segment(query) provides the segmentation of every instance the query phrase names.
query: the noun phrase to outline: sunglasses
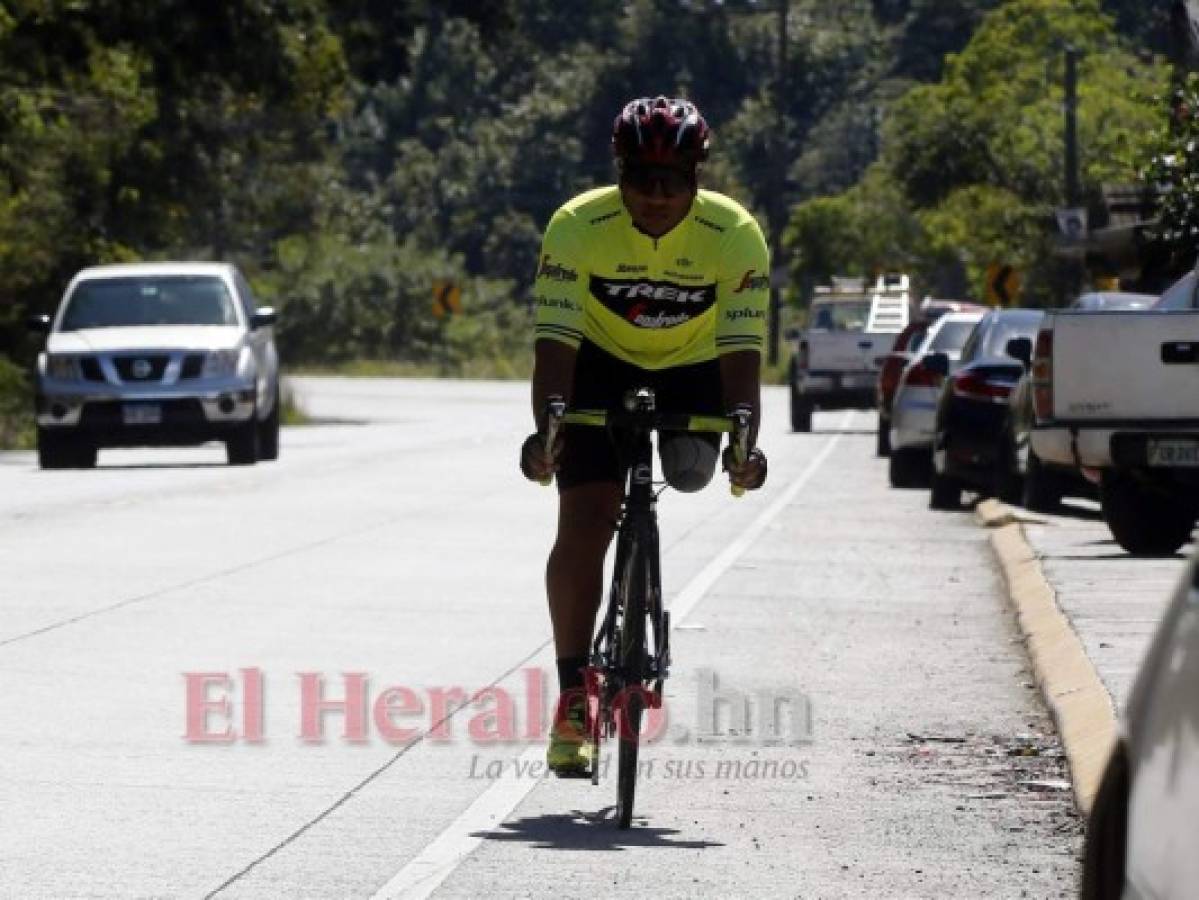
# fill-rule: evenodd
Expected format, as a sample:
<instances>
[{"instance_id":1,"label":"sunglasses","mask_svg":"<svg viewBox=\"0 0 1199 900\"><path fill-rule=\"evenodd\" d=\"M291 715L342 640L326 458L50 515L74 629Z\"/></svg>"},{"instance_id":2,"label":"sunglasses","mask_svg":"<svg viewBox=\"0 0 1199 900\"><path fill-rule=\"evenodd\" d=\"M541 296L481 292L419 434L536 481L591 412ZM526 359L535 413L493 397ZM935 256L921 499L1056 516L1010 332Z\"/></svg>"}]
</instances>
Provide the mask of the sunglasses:
<instances>
[{"instance_id":1,"label":"sunglasses","mask_svg":"<svg viewBox=\"0 0 1199 900\"><path fill-rule=\"evenodd\" d=\"M641 194L652 195L656 187L660 188L662 195L669 199L692 191L694 187L694 177L691 173L668 167L650 166L626 167L621 174L622 184Z\"/></svg>"}]
</instances>

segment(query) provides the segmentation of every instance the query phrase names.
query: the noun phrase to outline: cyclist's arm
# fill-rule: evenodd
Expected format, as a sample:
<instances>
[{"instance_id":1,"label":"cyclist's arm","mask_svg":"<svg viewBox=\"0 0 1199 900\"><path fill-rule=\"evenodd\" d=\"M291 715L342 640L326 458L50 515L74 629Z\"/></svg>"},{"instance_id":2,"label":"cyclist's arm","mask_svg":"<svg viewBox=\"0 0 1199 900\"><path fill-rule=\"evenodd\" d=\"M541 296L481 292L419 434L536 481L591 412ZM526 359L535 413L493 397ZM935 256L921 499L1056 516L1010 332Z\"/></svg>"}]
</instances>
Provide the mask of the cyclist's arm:
<instances>
[{"instance_id":1,"label":"cyclist's arm","mask_svg":"<svg viewBox=\"0 0 1199 900\"><path fill-rule=\"evenodd\" d=\"M744 402L752 407L751 447L755 443L760 417L760 376L761 352L765 345L767 312L769 304L769 254L760 228L753 219L747 217L730 234L722 250L717 286L717 316L715 338L720 361L726 410Z\"/></svg>"},{"instance_id":2,"label":"cyclist's arm","mask_svg":"<svg viewBox=\"0 0 1199 900\"><path fill-rule=\"evenodd\" d=\"M537 431L542 431L545 426L545 414L547 397L559 395L569 404L572 396L574 372L577 348L558 340L538 339L535 344L534 370L532 381L532 408Z\"/></svg>"},{"instance_id":3,"label":"cyclist's arm","mask_svg":"<svg viewBox=\"0 0 1199 900\"><path fill-rule=\"evenodd\" d=\"M739 405L746 404L751 407L753 414L750 430L750 448L756 446L756 440L760 418L760 379L761 357L757 351L735 351L719 356L725 409L730 410Z\"/></svg>"},{"instance_id":4,"label":"cyclist's arm","mask_svg":"<svg viewBox=\"0 0 1199 900\"><path fill-rule=\"evenodd\" d=\"M536 317L535 322L534 372L532 382L532 398L533 412L538 431L543 430L546 397L559 394L569 403L572 394L575 359L585 332L586 275L583 256L576 233L576 222L572 213L564 208L554 215L545 232L535 286Z\"/></svg>"}]
</instances>

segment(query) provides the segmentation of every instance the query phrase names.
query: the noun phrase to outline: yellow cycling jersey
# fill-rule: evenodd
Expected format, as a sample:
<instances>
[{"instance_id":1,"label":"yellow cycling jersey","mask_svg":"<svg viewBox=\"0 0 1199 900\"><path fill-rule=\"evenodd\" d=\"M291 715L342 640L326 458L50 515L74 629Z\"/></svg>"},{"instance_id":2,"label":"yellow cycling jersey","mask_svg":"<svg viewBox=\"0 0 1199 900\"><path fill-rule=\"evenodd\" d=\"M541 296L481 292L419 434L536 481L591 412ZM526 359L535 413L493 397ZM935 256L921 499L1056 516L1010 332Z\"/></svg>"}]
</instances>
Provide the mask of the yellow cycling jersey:
<instances>
[{"instance_id":1,"label":"yellow cycling jersey","mask_svg":"<svg viewBox=\"0 0 1199 900\"><path fill-rule=\"evenodd\" d=\"M656 240L634 227L616 185L586 192L565 204L553 216L546 231L536 281L536 338L557 340L576 347L586 339L616 357L644 369L661 369L711 360L724 353L747 350L760 351L764 345L769 294L769 255L758 223L738 202L715 192L700 189L684 221Z\"/></svg>"}]
</instances>

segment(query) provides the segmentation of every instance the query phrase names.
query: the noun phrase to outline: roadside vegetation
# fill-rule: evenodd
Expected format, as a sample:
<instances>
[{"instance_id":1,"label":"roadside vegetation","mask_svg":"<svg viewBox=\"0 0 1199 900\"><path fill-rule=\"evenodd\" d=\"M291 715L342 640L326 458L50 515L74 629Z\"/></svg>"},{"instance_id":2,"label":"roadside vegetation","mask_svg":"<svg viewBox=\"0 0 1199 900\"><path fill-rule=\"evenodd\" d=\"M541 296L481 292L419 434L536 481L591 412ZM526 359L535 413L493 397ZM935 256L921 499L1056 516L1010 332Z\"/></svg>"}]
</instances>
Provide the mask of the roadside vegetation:
<instances>
[{"instance_id":1,"label":"roadside vegetation","mask_svg":"<svg viewBox=\"0 0 1199 900\"><path fill-rule=\"evenodd\" d=\"M999 256L1034 273L1049 269L1046 216L1060 197L1060 48L1067 41L1082 48L1082 138L1087 198L1104 182L1133 179L1150 155L1149 139L1167 114L1166 17L1138 0L850 0L790 0L784 69L779 70L776 5L744 0L604 0L579 6L543 0L403 0L235 0L215 5L197 0L80 0L67 4L0 2L0 357L26 371L37 347L21 326L26 314L52 311L68 277L84 265L135 259L214 258L235 261L248 275L261 303L279 309L278 341L288 366L335 371L389 371L473 377L523 377L529 370L530 288L537 266L541 230L554 208L575 192L612 180L607 133L618 106L635 94L682 93L698 99L717 135L704 183L741 199L766 223L790 223L785 247L794 273L793 303L826 274L908 269L926 285L949 283L975 293L987 260ZM460 287L463 313L438 319L432 312L436 282ZM9 374L0 385L4 410L19 408L20 380ZM29 428L19 423L0 431L8 443Z\"/></svg>"}]
</instances>

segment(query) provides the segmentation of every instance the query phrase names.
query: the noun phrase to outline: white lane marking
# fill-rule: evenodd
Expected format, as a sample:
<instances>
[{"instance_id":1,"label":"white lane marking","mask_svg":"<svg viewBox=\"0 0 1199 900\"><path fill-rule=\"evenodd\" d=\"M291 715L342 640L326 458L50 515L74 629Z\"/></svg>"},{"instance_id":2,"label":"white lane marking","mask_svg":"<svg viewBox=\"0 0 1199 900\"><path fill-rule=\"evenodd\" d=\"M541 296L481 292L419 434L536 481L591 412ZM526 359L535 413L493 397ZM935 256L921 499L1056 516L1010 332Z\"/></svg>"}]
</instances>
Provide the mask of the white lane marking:
<instances>
[{"instance_id":1,"label":"white lane marking","mask_svg":"<svg viewBox=\"0 0 1199 900\"><path fill-rule=\"evenodd\" d=\"M843 417L837 432L779 497L769 506L730 544L706 566L669 602L672 629L682 623L717 580L757 539L768 526L810 480L829 457L852 420L854 414L852 410Z\"/></svg>"},{"instance_id":2,"label":"white lane marking","mask_svg":"<svg viewBox=\"0 0 1199 900\"><path fill-rule=\"evenodd\" d=\"M373 896L372 900L399 898L406 900L423 900L431 895L483 841L483 833L504 821L542 779L533 777L528 773L544 760L542 744L529 746L520 758L473 801L459 816ZM850 410L839 424L838 431L809 463L792 484L746 528L740 536L697 574L671 602L673 628L692 611L715 582L758 537L811 479L833 451L854 416Z\"/></svg>"},{"instance_id":3,"label":"white lane marking","mask_svg":"<svg viewBox=\"0 0 1199 900\"><path fill-rule=\"evenodd\" d=\"M431 895L441 884L483 840L479 833L499 825L536 785L541 779L526 774L523 778L516 771L527 773L539 764L544 773L544 750L541 745L533 745L527 749L509 771L490 786L456 819L416 857L375 894L372 900L399 897L405 900L423 900Z\"/></svg>"}]
</instances>

